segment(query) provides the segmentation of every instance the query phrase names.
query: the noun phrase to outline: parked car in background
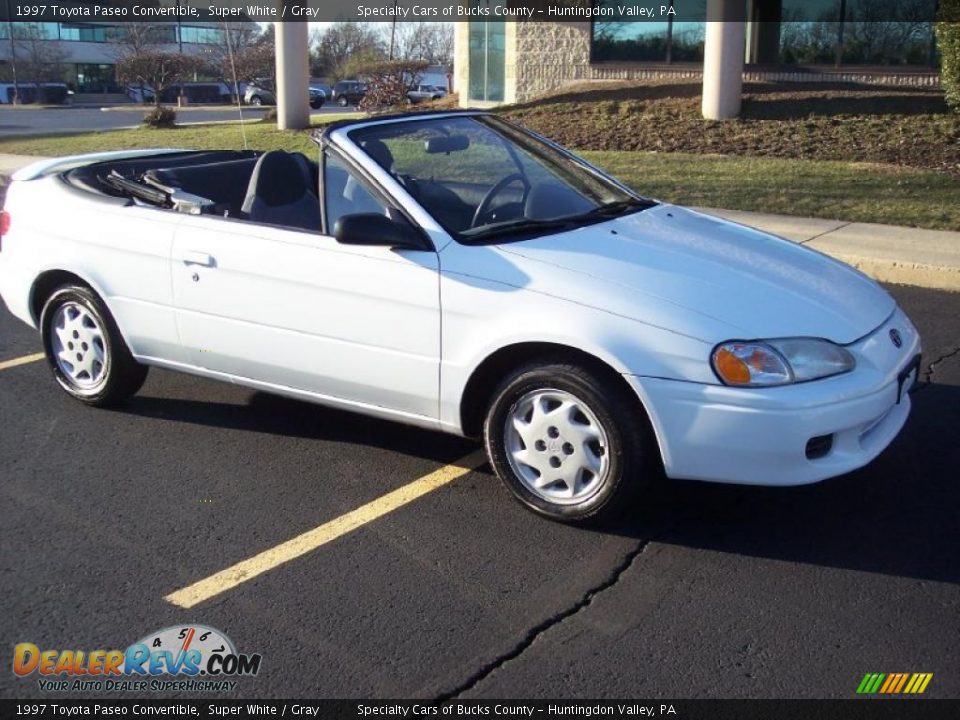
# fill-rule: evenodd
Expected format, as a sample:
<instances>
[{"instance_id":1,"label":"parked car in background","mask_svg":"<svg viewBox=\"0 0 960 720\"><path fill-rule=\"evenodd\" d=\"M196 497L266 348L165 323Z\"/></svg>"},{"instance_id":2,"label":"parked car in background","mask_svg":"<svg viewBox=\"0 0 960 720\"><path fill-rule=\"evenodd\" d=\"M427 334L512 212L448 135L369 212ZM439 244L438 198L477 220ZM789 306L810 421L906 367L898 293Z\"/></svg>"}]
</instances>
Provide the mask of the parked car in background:
<instances>
[{"instance_id":1,"label":"parked car in background","mask_svg":"<svg viewBox=\"0 0 960 720\"><path fill-rule=\"evenodd\" d=\"M426 84L421 84L408 91L407 96L408 101L413 104L431 100L435 100L443 98L447 92L440 90L437 86Z\"/></svg>"},{"instance_id":2,"label":"parked car in background","mask_svg":"<svg viewBox=\"0 0 960 720\"><path fill-rule=\"evenodd\" d=\"M245 104L256 106L267 105L276 105L276 97L273 91L259 85L251 83L246 88L243 100Z\"/></svg>"},{"instance_id":3,"label":"parked car in background","mask_svg":"<svg viewBox=\"0 0 960 720\"><path fill-rule=\"evenodd\" d=\"M255 84L251 84L247 86L244 95L244 102L249 105L255 106L272 105L276 105L277 101L275 93L271 90ZM312 109L319 109L324 103L326 99L326 94L318 88L308 87L309 99L309 104Z\"/></svg>"},{"instance_id":4,"label":"parked car in background","mask_svg":"<svg viewBox=\"0 0 960 720\"><path fill-rule=\"evenodd\" d=\"M12 83L0 83L0 104L12 104L19 90L18 103L23 104L41 103L46 104L67 104L72 101L74 94L65 83L56 83L52 82L44 83L20 82L16 86Z\"/></svg>"},{"instance_id":5,"label":"parked car in background","mask_svg":"<svg viewBox=\"0 0 960 720\"><path fill-rule=\"evenodd\" d=\"M309 104L312 109L318 109L322 107L326 100L326 94L322 89L313 87L312 86L308 88L309 96Z\"/></svg>"},{"instance_id":6,"label":"parked car in background","mask_svg":"<svg viewBox=\"0 0 960 720\"><path fill-rule=\"evenodd\" d=\"M334 84L332 95L332 101L341 107L346 107L349 105L357 105L366 93L366 86L362 83L358 81L342 81Z\"/></svg>"}]
</instances>

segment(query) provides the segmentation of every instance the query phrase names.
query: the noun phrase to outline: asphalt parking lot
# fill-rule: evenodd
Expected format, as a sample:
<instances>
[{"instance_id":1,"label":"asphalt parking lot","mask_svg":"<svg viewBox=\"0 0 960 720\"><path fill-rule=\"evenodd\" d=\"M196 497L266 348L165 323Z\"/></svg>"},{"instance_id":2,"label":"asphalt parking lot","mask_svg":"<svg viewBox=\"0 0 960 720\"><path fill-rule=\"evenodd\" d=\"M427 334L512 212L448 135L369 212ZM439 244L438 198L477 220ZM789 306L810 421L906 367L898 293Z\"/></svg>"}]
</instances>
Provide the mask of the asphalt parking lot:
<instances>
[{"instance_id":1,"label":"asphalt parking lot","mask_svg":"<svg viewBox=\"0 0 960 720\"><path fill-rule=\"evenodd\" d=\"M602 530L565 527L536 518L513 502L484 464L470 472L444 470L477 450L474 443L154 369L140 395L118 410L87 410L57 389L44 362L8 363L40 350L37 336L2 309L0 327L0 584L5 589L0 624L3 653L22 641L49 648L121 648L161 627L199 622L220 629L243 651L263 654L262 668L227 697L555 698L626 697L853 697L867 672L933 672L926 698L960 697L960 522L960 294L890 285L924 336L924 373L908 426L891 447L868 468L818 485L783 490L666 482L619 524ZM357 526L185 609L164 599L204 579L348 515ZM435 473L449 473L435 488L381 515L357 510ZM0 697L43 697L35 677L22 679L0 671Z\"/></svg>"},{"instance_id":2,"label":"asphalt parking lot","mask_svg":"<svg viewBox=\"0 0 960 720\"><path fill-rule=\"evenodd\" d=\"M0 138L50 134L87 132L99 130L123 129L140 126L143 114L150 109L133 106L112 107L103 112L99 107L79 106L40 107L23 106L15 108L0 105ZM232 106L223 107L177 108L178 124L185 124L232 121L239 118L238 109ZM243 106L242 111L244 120L260 119L271 108ZM344 109L330 103L317 110L311 110L312 115L349 112L356 109L351 107Z\"/></svg>"}]
</instances>

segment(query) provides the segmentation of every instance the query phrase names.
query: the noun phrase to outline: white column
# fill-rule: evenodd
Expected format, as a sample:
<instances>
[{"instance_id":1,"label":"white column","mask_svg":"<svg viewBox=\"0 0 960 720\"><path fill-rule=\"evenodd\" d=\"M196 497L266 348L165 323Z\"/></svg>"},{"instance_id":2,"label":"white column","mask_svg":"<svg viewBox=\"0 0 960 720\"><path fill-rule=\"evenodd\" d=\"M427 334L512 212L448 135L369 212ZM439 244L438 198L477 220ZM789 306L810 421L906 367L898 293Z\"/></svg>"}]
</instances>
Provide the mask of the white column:
<instances>
[{"instance_id":1,"label":"white column","mask_svg":"<svg viewBox=\"0 0 960 720\"><path fill-rule=\"evenodd\" d=\"M278 129L300 129L307 128L310 122L309 105L309 54L308 25L304 22L275 23L276 41L277 119Z\"/></svg>"},{"instance_id":2,"label":"white column","mask_svg":"<svg viewBox=\"0 0 960 720\"><path fill-rule=\"evenodd\" d=\"M744 0L708 0L704 58L702 112L705 118L715 120L734 118L739 114L741 106L742 84L742 75L744 67L746 13Z\"/></svg>"}]
</instances>

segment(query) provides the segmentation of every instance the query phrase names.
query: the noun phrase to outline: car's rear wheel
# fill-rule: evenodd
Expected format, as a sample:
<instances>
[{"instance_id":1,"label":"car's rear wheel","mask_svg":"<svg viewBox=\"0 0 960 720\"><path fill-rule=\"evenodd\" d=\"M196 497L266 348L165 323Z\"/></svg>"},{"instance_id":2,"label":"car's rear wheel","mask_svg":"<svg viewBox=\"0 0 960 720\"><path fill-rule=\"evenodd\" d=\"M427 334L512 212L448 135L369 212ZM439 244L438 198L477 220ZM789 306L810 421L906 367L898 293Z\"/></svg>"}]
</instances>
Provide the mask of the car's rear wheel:
<instances>
[{"instance_id":1,"label":"car's rear wheel","mask_svg":"<svg viewBox=\"0 0 960 720\"><path fill-rule=\"evenodd\" d=\"M72 397L89 405L104 406L118 402L136 393L146 379L148 368L136 362L105 305L93 291L83 286L64 286L55 291L45 303L41 316L41 329L47 360L59 385Z\"/></svg>"},{"instance_id":2,"label":"car's rear wheel","mask_svg":"<svg viewBox=\"0 0 960 720\"><path fill-rule=\"evenodd\" d=\"M341 96L338 100L338 105L341 107L347 107L348 103L347 98L343 96Z\"/></svg>"},{"instance_id":3,"label":"car's rear wheel","mask_svg":"<svg viewBox=\"0 0 960 720\"><path fill-rule=\"evenodd\" d=\"M251 106L261 106L263 102L261 97L259 96L253 96L250 101Z\"/></svg>"},{"instance_id":4,"label":"car's rear wheel","mask_svg":"<svg viewBox=\"0 0 960 720\"><path fill-rule=\"evenodd\" d=\"M498 475L519 501L537 513L555 520L574 522L613 515L628 507L634 494L652 479L648 461L649 446L647 426L638 415L638 408L606 377L579 365L545 362L524 366L508 376L496 391L484 424L484 438L491 463Z\"/></svg>"}]
</instances>

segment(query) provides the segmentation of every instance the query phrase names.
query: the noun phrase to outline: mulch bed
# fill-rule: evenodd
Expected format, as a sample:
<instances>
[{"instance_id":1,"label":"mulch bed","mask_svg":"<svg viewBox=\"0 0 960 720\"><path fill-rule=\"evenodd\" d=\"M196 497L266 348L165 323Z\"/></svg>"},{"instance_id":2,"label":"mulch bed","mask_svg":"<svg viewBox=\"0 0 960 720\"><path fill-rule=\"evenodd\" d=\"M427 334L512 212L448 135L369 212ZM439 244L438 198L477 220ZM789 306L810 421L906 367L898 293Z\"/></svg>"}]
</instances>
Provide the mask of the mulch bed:
<instances>
[{"instance_id":1,"label":"mulch bed","mask_svg":"<svg viewBox=\"0 0 960 720\"><path fill-rule=\"evenodd\" d=\"M583 150L612 150L704 153L880 163L929 169L960 175L960 114L949 113L940 90L843 84L758 83L746 84L741 118L725 122L705 121L700 114L700 83L594 83L568 89L537 101L503 109L505 115L561 144Z\"/></svg>"}]
</instances>

